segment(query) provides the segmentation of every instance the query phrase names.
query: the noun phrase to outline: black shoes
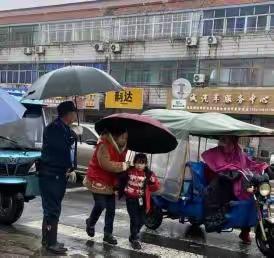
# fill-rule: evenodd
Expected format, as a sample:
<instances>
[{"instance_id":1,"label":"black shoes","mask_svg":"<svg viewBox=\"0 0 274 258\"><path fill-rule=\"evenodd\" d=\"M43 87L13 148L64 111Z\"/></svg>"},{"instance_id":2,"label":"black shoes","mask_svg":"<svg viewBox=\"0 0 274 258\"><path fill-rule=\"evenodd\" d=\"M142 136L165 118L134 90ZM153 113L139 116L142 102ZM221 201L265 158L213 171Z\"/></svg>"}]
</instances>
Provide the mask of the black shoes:
<instances>
[{"instance_id":1,"label":"black shoes","mask_svg":"<svg viewBox=\"0 0 274 258\"><path fill-rule=\"evenodd\" d=\"M89 219L86 219L86 232L89 237L94 237L95 235L95 228L90 226L89 220L90 221Z\"/></svg>"},{"instance_id":2,"label":"black shoes","mask_svg":"<svg viewBox=\"0 0 274 258\"><path fill-rule=\"evenodd\" d=\"M50 223L46 224L44 219L42 227L42 244L46 249L47 250L55 254L67 254L65 253L69 250L66 248L65 248L63 243L58 243L57 240L58 222Z\"/></svg>"},{"instance_id":3,"label":"black shoes","mask_svg":"<svg viewBox=\"0 0 274 258\"><path fill-rule=\"evenodd\" d=\"M129 243L130 242L133 249L136 250L141 250L142 248L142 247L139 241L137 240L133 240L129 239Z\"/></svg>"},{"instance_id":4,"label":"black shoes","mask_svg":"<svg viewBox=\"0 0 274 258\"><path fill-rule=\"evenodd\" d=\"M104 235L103 241L109 244L113 245L117 245L117 241L115 237L112 234L106 233ZM86 219L86 232L89 237L94 237L95 235L95 227L90 225L90 219L88 219L90 218Z\"/></svg>"},{"instance_id":5,"label":"black shoes","mask_svg":"<svg viewBox=\"0 0 274 258\"><path fill-rule=\"evenodd\" d=\"M55 245L47 246L46 249L51 252L55 254L67 254L65 253L69 250L67 248L59 246L61 245L57 243Z\"/></svg>"},{"instance_id":6,"label":"black shoes","mask_svg":"<svg viewBox=\"0 0 274 258\"><path fill-rule=\"evenodd\" d=\"M42 242L42 246L45 247L46 247L47 244L45 240L43 238ZM57 242L56 244L63 248L64 248L64 243L61 243Z\"/></svg>"},{"instance_id":7,"label":"black shoes","mask_svg":"<svg viewBox=\"0 0 274 258\"><path fill-rule=\"evenodd\" d=\"M117 245L117 241L115 237L111 234L109 234L105 233L103 240L105 242L112 245Z\"/></svg>"}]
</instances>

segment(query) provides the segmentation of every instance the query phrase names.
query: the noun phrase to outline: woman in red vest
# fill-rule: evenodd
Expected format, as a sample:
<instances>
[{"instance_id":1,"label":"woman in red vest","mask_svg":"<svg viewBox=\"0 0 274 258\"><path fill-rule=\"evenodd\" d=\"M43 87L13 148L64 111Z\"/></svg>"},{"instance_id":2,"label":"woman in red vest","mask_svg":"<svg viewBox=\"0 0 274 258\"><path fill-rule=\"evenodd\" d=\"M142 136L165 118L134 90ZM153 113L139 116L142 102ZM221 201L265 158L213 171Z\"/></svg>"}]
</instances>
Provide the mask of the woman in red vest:
<instances>
[{"instance_id":1,"label":"woman in red vest","mask_svg":"<svg viewBox=\"0 0 274 258\"><path fill-rule=\"evenodd\" d=\"M128 134L126 129L118 128L111 128L108 132L104 132L101 136L98 145L97 143L96 149L90 162L86 177L83 184L92 192L95 204L90 216L86 221L86 229L87 233L90 237L94 237L95 233L95 226L103 210L106 209L105 218L104 236L103 241L116 246L117 241L112 234L113 230L113 225L115 213L115 195L114 190L116 186L118 173L128 170L129 165L125 161L127 150L127 146Z\"/></svg>"}]
</instances>

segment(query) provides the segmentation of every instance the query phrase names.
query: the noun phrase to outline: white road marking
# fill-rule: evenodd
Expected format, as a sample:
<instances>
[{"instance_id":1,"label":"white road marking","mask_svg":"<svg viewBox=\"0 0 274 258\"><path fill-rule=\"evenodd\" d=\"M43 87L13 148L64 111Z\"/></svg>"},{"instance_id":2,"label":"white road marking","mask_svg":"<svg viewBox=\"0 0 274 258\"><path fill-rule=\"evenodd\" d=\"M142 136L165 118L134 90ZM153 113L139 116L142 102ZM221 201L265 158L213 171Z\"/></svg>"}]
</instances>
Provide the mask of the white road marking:
<instances>
[{"instance_id":1,"label":"white road marking","mask_svg":"<svg viewBox=\"0 0 274 258\"><path fill-rule=\"evenodd\" d=\"M115 213L120 215L124 215L128 216L128 212L127 212L126 208L119 208L115 210Z\"/></svg>"},{"instance_id":2,"label":"white road marking","mask_svg":"<svg viewBox=\"0 0 274 258\"><path fill-rule=\"evenodd\" d=\"M91 214L89 213L80 213L82 214L78 214L67 216L66 217L75 219L79 219L83 220L81 219L86 218ZM115 210L115 214L119 216L120 215L127 216L128 218L128 214L126 209L124 208L125 209L121 208L119 208ZM104 216L104 214L101 215Z\"/></svg>"},{"instance_id":3,"label":"white road marking","mask_svg":"<svg viewBox=\"0 0 274 258\"><path fill-rule=\"evenodd\" d=\"M142 243L142 250L141 250L137 252L150 254L157 255L160 257L168 257L189 258L194 258L203 257L200 255L194 254L169 248L162 247L157 245L151 244ZM85 230L78 228L61 224L59 224L58 230L59 234L65 235L66 236L76 238L83 240L91 240L94 242L98 243L102 243L103 235L102 233L96 233L95 237L91 239L91 238L87 236ZM119 237L117 237L118 244L117 246L123 249L129 250L133 250L129 244L129 242L127 238ZM38 220L39 221L35 221L24 223L20 223L20 225L25 226L32 228L40 229L41 227L42 221Z\"/></svg>"},{"instance_id":4,"label":"white road marking","mask_svg":"<svg viewBox=\"0 0 274 258\"><path fill-rule=\"evenodd\" d=\"M88 190L86 187L77 187L75 188L68 188L66 189L66 193L77 192L89 191Z\"/></svg>"},{"instance_id":5,"label":"white road marking","mask_svg":"<svg viewBox=\"0 0 274 258\"><path fill-rule=\"evenodd\" d=\"M66 217L75 219L79 219L83 220L83 218L87 218L89 216L88 213L84 213L82 214L78 214L67 216Z\"/></svg>"}]
</instances>

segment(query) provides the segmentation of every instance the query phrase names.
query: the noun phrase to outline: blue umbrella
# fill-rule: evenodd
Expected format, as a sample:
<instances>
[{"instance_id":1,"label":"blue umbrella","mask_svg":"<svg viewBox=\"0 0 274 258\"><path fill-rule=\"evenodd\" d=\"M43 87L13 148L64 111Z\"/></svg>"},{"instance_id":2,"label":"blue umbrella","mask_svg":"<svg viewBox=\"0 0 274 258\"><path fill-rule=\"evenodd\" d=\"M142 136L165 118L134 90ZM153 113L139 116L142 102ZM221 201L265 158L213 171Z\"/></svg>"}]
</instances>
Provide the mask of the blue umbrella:
<instances>
[{"instance_id":1,"label":"blue umbrella","mask_svg":"<svg viewBox=\"0 0 274 258\"><path fill-rule=\"evenodd\" d=\"M26 110L26 108L12 96L5 91L0 89L0 125L2 125L8 123L14 122L22 118Z\"/></svg>"}]
</instances>

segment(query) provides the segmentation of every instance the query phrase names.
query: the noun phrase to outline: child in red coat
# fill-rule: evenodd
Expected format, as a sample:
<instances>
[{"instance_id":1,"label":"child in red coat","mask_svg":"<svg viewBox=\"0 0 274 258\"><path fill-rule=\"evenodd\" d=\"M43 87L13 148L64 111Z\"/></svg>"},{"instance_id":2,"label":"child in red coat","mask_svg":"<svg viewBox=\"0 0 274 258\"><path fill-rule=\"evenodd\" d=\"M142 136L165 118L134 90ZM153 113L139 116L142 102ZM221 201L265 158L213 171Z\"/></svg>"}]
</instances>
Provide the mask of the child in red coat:
<instances>
[{"instance_id":1,"label":"child in red coat","mask_svg":"<svg viewBox=\"0 0 274 258\"><path fill-rule=\"evenodd\" d=\"M145 213L149 211L150 207L151 196L151 192L155 192L160 188L160 184L157 178L153 172L148 169L148 160L146 154L137 154L134 159L134 166L128 169L126 175L126 179L123 185L123 192L126 197L126 201L127 209L130 219L130 235L129 240L132 245L133 249L141 249L141 245L139 241L139 233L141 229L144 224Z\"/></svg>"}]
</instances>

